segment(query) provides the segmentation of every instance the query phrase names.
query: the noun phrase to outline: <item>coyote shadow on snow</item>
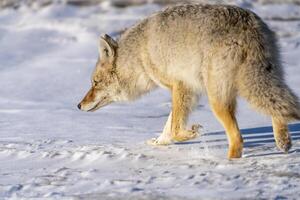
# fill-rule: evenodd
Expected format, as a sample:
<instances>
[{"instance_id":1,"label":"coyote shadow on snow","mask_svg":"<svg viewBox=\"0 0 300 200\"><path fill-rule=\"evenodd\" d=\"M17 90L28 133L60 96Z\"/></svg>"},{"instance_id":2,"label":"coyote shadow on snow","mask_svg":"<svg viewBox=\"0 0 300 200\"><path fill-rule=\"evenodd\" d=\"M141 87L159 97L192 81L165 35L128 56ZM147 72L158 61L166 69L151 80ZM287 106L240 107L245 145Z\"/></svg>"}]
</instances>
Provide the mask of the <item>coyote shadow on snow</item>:
<instances>
[{"instance_id":1,"label":"coyote shadow on snow","mask_svg":"<svg viewBox=\"0 0 300 200\"><path fill-rule=\"evenodd\" d=\"M240 129L244 140L244 147L247 148L255 147L260 146L271 143L273 143L275 148L275 141L273 133L273 129L272 126L261 126L263 127L248 128L244 129ZM205 144L211 147L218 147L227 146L227 142L226 135L224 131L218 131L216 132L208 132L201 135L201 139L196 141L191 141L187 142L177 143L175 143L179 145L190 144L194 144L207 143ZM296 124L292 124L288 125L290 133L292 138L292 142L299 141L300 141L300 123L294 123ZM277 151L279 152L268 153L257 155L255 156L261 156L279 154L285 154L282 152ZM300 148L297 146L293 146L295 147L290 150L290 152L300 152Z\"/></svg>"}]
</instances>

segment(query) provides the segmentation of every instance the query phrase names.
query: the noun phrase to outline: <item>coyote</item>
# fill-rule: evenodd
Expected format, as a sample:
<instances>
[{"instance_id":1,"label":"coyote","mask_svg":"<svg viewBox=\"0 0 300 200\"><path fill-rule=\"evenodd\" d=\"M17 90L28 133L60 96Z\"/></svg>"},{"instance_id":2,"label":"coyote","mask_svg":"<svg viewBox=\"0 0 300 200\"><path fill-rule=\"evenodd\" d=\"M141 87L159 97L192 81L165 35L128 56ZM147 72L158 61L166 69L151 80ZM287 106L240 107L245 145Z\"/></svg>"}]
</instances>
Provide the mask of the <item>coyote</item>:
<instances>
[{"instance_id":1,"label":"coyote","mask_svg":"<svg viewBox=\"0 0 300 200\"><path fill-rule=\"evenodd\" d=\"M271 116L275 139L278 148L287 153L291 146L291 138L288 131L287 122L300 119L300 105L298 99L285 82L277 41L274 34L262 20L253 12L235 6L223 5L186 4L170 7L158 12L143 20L127 30L116 41L107 35L100 37L99 46L99 53L101 57L98 61L92 77L92 86L77 108L85 111L94 111L113 102L133 100L150 91L160 86L169 89L172 94L172 109L162 133L159 137L147 142L154 145L167 145L175 141L184 141L192 139L198 136L198 125L193 125L191 129L186 128L187 117L197 103L200 94L206 94L213 112L225 129L229 145L228 158L241 158L243 148L243 140L235 117L236 103L237 96L244 98L257 110Z\"/></svg>"}]
</instances>

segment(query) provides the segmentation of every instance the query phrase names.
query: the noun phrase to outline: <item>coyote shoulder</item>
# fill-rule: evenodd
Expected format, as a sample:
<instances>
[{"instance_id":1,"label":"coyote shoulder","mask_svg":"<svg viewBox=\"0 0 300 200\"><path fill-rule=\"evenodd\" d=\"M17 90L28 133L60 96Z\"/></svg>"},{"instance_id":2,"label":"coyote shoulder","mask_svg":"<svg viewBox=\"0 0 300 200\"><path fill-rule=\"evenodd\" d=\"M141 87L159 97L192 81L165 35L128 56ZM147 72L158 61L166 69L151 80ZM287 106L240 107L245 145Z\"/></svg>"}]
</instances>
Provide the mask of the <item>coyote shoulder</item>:
<instances>
[{"instance_id":1,"label":"coyote shoulder","mask_svg":"<svg viewBox=\"0 0 300 200\"><path fill-rule=\"evenodd\" d=\"M198 101L198 97L202 94L207 94L211 108L216 117L224 127L229 141L228 158L238 158L242 156L243 140L235 117L236 103L237 96L244 98L257 110L271 116L276 143L279 148L285 152L291 148L291 138L288 131L287 122L300 119L300 108L298 99L284 81L283 71L276 39L274 34L260 18L252 12L238 7L226 5L214 5L188 4L171 7L156 13L138 23L124 32L117 41L106 35L100 37L99 52L102 58L98 60L92 79L92 87L78 106L83 111L93 111L112 102L133 100L159 86L169 89L172 94L172 110L162 133L158 138L150 140L149 143L156 145L166 145L174 141L183 141L195 138L198 134L198 126L194 125L191 129L186 129L186 122L189 114Z\"/></svg>"}]
</instances>

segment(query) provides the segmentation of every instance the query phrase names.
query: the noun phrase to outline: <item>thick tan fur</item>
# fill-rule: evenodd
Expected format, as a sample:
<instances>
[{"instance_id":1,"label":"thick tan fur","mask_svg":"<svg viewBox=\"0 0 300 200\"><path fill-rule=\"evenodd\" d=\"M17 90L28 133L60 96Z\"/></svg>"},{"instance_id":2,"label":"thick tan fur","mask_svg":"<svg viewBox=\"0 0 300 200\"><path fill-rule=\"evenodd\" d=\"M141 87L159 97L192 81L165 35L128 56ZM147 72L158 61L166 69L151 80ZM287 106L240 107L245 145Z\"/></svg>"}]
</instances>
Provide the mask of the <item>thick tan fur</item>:
<instances>
[{"instance_id":1,"label":"thick tan fur","mask_svg":"<svg viewBox=\"0 0 300 200\"><path fill-rule=\"evenodd\" d=\"M228 158L238 158L242 156L243 142L235 116L236 96L244 97L255 109L272 117L275 138L278 147L287 153L291 145L291 139L288 132L287 123L292 120L300 120L300 106L297 98L285 83L283 71L275 35L259 17L250 11L233 6L223 5L212 5L188 4L171 7L156 13L130 28L116 41L107 35L101 37L99 50L101 55L93 75L93 85L90 91L79 105L80 110L93 111L112 102L133 100L159 86L169 89L172 93L172 110L161 136L148 142L157 145L164 145L169 144L173 141L183 141L195 138L199 132L197 124L188 131L186 124L189 114L197 102L199 96L206 93L213 112L225 128L229 143Z\"/></svg>"}]
</instances>

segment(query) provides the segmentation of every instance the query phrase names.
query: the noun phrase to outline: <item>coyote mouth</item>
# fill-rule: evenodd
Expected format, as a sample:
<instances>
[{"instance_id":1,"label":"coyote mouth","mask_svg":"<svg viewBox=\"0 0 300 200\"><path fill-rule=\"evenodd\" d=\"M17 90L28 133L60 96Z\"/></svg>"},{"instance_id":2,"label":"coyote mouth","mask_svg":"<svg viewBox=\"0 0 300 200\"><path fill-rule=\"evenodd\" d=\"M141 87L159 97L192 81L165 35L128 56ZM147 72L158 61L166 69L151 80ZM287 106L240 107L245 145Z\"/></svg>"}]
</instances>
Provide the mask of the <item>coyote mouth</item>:
<instances>
[{"instance_id":1,"label":"coyote mouth","mask_svg":"<svg viewBox=\"0 0 300 200\"><path fill-rule=\"evenodd\" d=\"M99 108L102 101L100 101L100 102L96 104L93 108L90 109L86 112L93 112L97 110Z\"/></svg>"},{"instance_id":2,"label":"coyote mouth","mask_svg":"<svg viewBox=\"0 0 300 200\"><path fill-rule=\"evenodd\" d=\"M105 101L108 99L106 98L103 99L97 103L94 107L88 110L87 112L93 112L100 108L101 107L102 107L108 104L110 102Z\"/></svg>"}]
</instances>

